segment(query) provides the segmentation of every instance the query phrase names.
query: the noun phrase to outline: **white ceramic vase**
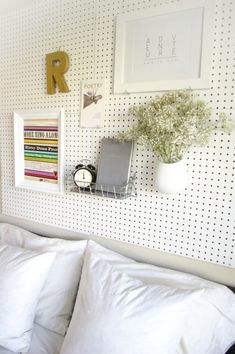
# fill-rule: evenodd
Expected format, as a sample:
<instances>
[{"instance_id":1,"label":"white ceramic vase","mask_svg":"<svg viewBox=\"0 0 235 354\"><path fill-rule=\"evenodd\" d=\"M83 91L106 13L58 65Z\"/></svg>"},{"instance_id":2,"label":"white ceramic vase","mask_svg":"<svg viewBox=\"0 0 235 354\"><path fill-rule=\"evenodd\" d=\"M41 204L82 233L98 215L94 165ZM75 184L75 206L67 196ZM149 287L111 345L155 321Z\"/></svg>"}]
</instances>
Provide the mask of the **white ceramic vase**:
<instances>
[{"instance_id":1,"label":"white ceramic vase","mask_svg":"<svg viewBox=\"0 0 235 354\"><path fill-rule=\"evenodd\" d=\"M179 161L174 163L165 163L158 161L157 164L155 179L155 186L158 192L169 194L172 194L179 193L183 192L187 184L187 174L186 163L183 159Z\"/></svg>"}]
</instances>

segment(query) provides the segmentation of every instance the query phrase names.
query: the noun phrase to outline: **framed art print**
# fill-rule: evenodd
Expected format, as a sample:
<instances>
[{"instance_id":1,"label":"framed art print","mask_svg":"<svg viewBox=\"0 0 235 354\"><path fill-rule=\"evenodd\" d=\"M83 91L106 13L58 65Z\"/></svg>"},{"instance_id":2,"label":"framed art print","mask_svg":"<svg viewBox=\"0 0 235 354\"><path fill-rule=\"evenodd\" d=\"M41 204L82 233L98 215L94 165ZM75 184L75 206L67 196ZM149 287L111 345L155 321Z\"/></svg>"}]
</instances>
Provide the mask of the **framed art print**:
<instances>
[{"instance_id":1,"label":"framed art print","mask_svg":"<svg viewBox=\"0 0 235 354\"><path fill-rule=\"evenodd\" d=\"M51 111L45 110L41 111L34 111L14 112L14 140L15 144L14 148L15 166L15 187L19 187L42 192L57 193L63 193L63 117L64 115L63 110L55 110Z\"/></svg>"},{"instance_id":2,"label":"framed art print","mask_svg":"<svg viewBox=\"0 0 235 354\"><path fill-rule=\"evenodd\" d=\"M188 0L175 4L160 6L151 10L142 11L134 14L121 15L117 17L116 32L115 64L114 81L114 93L126 93L184 89L188 88L195 89L209 88L210 81L211 51L211 43L213 12L213 0Z\"/></svg>"}]
</instances>

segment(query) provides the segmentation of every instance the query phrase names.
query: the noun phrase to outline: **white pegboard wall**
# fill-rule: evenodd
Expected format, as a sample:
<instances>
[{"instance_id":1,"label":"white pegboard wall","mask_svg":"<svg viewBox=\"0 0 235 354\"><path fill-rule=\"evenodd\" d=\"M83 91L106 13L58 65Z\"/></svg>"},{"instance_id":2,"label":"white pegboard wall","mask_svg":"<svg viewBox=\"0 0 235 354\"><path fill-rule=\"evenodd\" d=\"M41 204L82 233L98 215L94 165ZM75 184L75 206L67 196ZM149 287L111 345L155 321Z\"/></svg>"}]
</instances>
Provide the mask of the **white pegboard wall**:
<instances>
[{"instance_id":1,"label":"white pegboard wall","mask_svg":"<svg viewBox=\"0 0 235 354\"><path fill-rule=\"evenodd\" d=\"M100 141L103 136L113 136L131 126L134 121L127 111L132 105L148 101L155 94L112 95L112 86L115 32L115 15L180 2L180 0L93 0L43 0L33 7L4 16L0 20L0 74L1 82L0 93L1 97L0 116L1 139L2 193L2 211L6 214L56 226L75 231L84 232L211 262L235 267L234 246L234 212L233 208L234 174L234 145L231 138L222 133L218 133L212 138L209 147L192 149L187 156L190 183L185 193L177 196L161 195L155 192L152 185L155 162L152 152L144 150L141 146L135 146L135 151L132 170L137 174L138 197L122 201L68 193L61 196L28 191L14 188L13 153L13 127L12 114L14 110L54 108L64 107L66 111L65 147L66 175L67 177L78 161L84 158L89 158L96 162L99 154ZM216 0L214 23L211 86L209 90L199 92L200 96L212 104L215 116L222 110L234 115L234 42L235 2L230 0ZM105 105L105 122L104 129L79 129L80 91L80 80L107 79L107 95ZM71 92L67 94L46 95L45 64L45 55L60 48L70 55L71 67L66 76Z\"/></svg>"}]
</instances>

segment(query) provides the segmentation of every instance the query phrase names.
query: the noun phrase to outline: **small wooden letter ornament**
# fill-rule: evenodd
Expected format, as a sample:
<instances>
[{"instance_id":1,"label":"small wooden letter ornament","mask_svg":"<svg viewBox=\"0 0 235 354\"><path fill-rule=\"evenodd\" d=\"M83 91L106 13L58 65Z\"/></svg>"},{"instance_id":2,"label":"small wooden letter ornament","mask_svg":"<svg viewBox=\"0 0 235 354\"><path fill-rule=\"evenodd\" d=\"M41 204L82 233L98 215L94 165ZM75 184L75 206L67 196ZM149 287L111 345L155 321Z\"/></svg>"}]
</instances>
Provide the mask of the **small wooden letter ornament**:
<instances>
[{"instance_id":1,"label":"small wooden letter ornament","mask_svg":"<svg viewBox=\"0 0 235 354\"><path fill-rule=\"evenodd\" d=\"M60 92L69 92L69 90L68 86L64 77L64 74L68 71L69 67L69 57L67 53L61 51L57 51L57 52L47 54L46 56L46 60L47 82L47 93L50 94L55 94L56 90L56 86L58 86L59 93Z\"/></svg>"}]
</instances>

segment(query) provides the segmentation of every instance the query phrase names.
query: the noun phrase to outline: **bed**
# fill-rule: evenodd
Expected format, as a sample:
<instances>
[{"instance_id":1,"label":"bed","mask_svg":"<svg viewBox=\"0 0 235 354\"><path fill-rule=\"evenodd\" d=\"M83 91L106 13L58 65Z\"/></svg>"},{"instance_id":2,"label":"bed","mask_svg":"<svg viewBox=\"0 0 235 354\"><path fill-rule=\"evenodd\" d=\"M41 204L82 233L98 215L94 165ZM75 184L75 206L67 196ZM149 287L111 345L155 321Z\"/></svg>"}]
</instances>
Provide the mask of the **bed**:
<instances>
[{"instance_id":1,"label":"bed","mask_svg":"<svg viewBox=\"0 0 235 354\"><path fill-rule=\"evenodd\" d=\"M168 286L174 284L174 289L177 289L178 293L173 292L170 296L175 296L176 301L182 297L184 305L188 300L188 296L192 298L193 304L199 304L201 300L194 300L202 295L196 289L208 286L215 299L217 295L222 299L224 295L218 295L219 291L225 292L222 288L215 289L210 281L216 281L224 284L232 289L235 285L235 270L225 267L167 254L157 251L129 245L114 241L75 233L60 229L26 221L2 216L0 222L14 224L24 229L49 238L39 237L40 240L52 240L55 238L62 238L61 243L64 239L75 240L95 240L98 244L89 241L90 246L90 257L87 256L87 250L84 265L79 264L76 269L82 272L81 281L79 287L79 292L86 292L88 288L92 288L94 280L95 285L93 293L99 291L100 282L110 281L100 290L103 291L108 288L109 283L113 284L111 295L116 292L113 291L118 284L123 283L122 296L126 290L125 285L129 289L145 289L145 294L141 291L141 296L147 296L147 300L152 297L152 291L160 291L155 286L155 279L157 274L159 284L169 292ZM112 321L106 326L107 317L103 318L103 312L110 311L106 307L106 302L101 299L100 304L96 297L87 294L82 299L78 294L74 309L75 310L71 310L72 320L67 316L64 328L57 324L44 319L42 313L35 317L37 319L34 323L31 343L27 354L69 354L76 354L78 342L80 354L94 353L97 347L96 338L90 338L90 333L97 331L99 340L98 345L102 334L102 326L96 327L96 322L101 321L107 332L111 331L110 336L115 332L115 328L112 328ZM235 301L231 292L225 294L232 303L226 305L221 302L220 307L217 312L225 310L226 314L220 322L221 328L215 329L222 332L226 326L226 330L223 340L217 345L211 337L211 342L217 349L210 352L203 349L193 349L195 345L200 345L193 339L191 343L187 343L187 339L180 342L176 352L173 349L173 343L171 349L165 349L164 344L158 348L158 353L191 354L205 353L224 354L227 350L229 354L234 353L235 331ZM129 349L125 346L120 350L120 343L122 338L114 337L109 343L105 342L105 346L99 350L99 354L115 353L115 338L118 339L117 347L119 346L118 352L130 353L135 352L134 348ZM17 230L16 235L11 240L12 246L28 247L34 249L37 242L33 240L25 240L20 231L17 237ZM96 307L92 310L92 314L96 313L97 305L103 310L95 317L87 318L87 312L76 311L77 307L80 308L87 300L88 309L92 309L93 304L96 303ZM139 315L135 320L136 328L136 332L129 334L129 341L133 333L133 340L139 337L138 330L143 332L142 323L138 324ZM182 309L180 302L178 308L174 307L176 324L172 323L177 327L181 327L182 323L177 321L178 315ZM208 312L208 316L214 316L214 308L218 305L214 300L210 304L212 310ZM188 274L177 272L178 270L193 274L209 280L208 284L203 279L192 277ZM17 352L0 347L0 354L18 353ZM80 243L76 241L71 241L68 251L73 251L75 246ZM52 249L61 250L60 240L56 245L51 241ZM138 305L132 298L131 303L135 311L134 313L138 312ZM151 343L154 339L147 333L146 342ZM119 279L117 284L116 274L113 269L123 275ZM194 318L197 314L197 310L191 307L191 313ZM48 301L47 293L45 292L41 308L45 305L43 301ZM53 305L49 302L45 304L50 310ZM72 339L80 334L81 341ZM148 353L154 352L154 349L150 345ZM85 282L83 279L84 267L86 269ZM84 249L85 245L81 243L77 250L79 252L79 247ZM68 269L68 263L62 263L64 268ZM81 320L82 319L86 330L82 329ZM168 268L177 269L176 274ZM104 294L106 299L109 297L110 293ZM120 304L119 312L124 311ZM98 256L105 259L100 262ZM163 297L163 306L165 306L165 298ZM230 306L231 310L226 309L225 306ZM68 333L66 333L69 322L70 322ZM114 299L115 304L121 302ZM170 329L169 323L173 321L168 321L167 326ZM174 343L174 335L170 341ZM0 224L0 235L1 233L1 226L5 224ZM142 263L135 263L134 259ZM156 312L156 319L160 312ZM229 323L224 327L225 321ZM95 258L91 253L96 253ZM161 292L156 294L162 295L162 287ZM138 343L138 348L140 348L141 343ZM141 306L147 302L144 300ZM191 326L190 320L187 325ZM91 279L98 276L99 273L99 278ZM152 307L150 312L154 313ZM96 346L92 347L91 342ZM123 319L127 315L124 313ZM146 332L151 332L151 327L150 329ZM215 330L211 328L211 333ZM149 263L152 265L144 264L143 263ZM127 326L126 331L130 330ZM89 337L86 336L89 331ZM145 353L140 350L139 353ZM215 317L212 319L216 322ZM204 342L208 339L205 337ZM116 291L117 295L120 291ZM203 308L207 311L206 307ZM227 348L222 350L221 348Z\"/></svg>"},{"instance_id":2,"label":"bed","mask_svg":"<svg viewBox=\"0 0 235 354\"><path fill-rule=\"evenodd\" d=\"M62 344L63 344L64 336L62 336L44 328L36 324L35 323L32 339L31 346L29 352L29 354L58 354L60 351ZM15 352L10 351L0 347L0 354L15 354Z\"/></svg>"}]
</instances>

